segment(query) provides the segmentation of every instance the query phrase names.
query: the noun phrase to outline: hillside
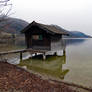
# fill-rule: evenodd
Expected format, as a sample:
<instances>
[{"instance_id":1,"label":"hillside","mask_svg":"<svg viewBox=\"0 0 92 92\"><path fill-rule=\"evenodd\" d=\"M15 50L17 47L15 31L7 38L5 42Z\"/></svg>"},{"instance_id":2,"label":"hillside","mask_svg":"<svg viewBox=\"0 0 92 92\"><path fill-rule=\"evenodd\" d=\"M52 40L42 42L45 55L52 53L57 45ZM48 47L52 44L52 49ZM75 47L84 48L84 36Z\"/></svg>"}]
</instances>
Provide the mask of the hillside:
<instances>
[{"instance_id":1,"label":"hillside","mask_svg":"<svg viewBox=\"0 0 92 92\"><path fill-rule=\"evenodd\" d=\"M0 45L3 44L15 44L16 43L18 45L24 45L25 43L25 39L24 35L20 33L21 30L28 25L28 22L25 21L20 19L14 18L8 18L8 19L2 22L0 22Z\"/></svg>"},{"instance_id":2,"label":"hillside","mask_svg":"<svg viewBox=\"0 0 92 92\"><path fill-rule=\"evenodd\" d=\"M20 19L14 18L8 18L7 20L0 23L0 31L14 34L20 34L20 31L29 24L28 23L28 22L25 21Z\"/></svg>"},{"instance_id":3,"label":"hillside","mask_svg":"<svg viewBox=\"0 0 92 92\"><path fill-rule=\"evenodd\" d=\"M10 16L7 20L7 21L0 22L0 32L3 32L5 35L6 32L10 34L20 34L20 31L28 25L29 23L23 20L15 18L10 18ZM65 31L70 34L69 35L68 37L73 38L88 38L92 37L90 36L78 31L69 31L64 29L57 25L52 25L50 26L54 26L60 30ZM66 37L68 36L63 36ZM3 35L3 34L2 33L2 35Z\"/></svg>"},{"instance_id":4,"label":"hillside","mask_svg":"<svg viewBox=\"0 0 92 92\"><path fill-rule=\"evenodd\" d=\"M66 31L69 35L70 36L65 36L63 37L74 38L92 38L92 36L88 35L87 35L84 33L77 31L69 31L64 29L59 26L55 25L50 25L53 26L54 26L60 30Z\"/></svg>"},{"instance_id":5,"label":"hillside","mask_svg":"<svg viewBox=\"0 0 92 92\"><path fill-rule=\"evenodd\" d=\"M90 38L92 36L90 36L78 31L70 31L69 33L69 37L74 38Z\"/></svg>"}]
</instances>

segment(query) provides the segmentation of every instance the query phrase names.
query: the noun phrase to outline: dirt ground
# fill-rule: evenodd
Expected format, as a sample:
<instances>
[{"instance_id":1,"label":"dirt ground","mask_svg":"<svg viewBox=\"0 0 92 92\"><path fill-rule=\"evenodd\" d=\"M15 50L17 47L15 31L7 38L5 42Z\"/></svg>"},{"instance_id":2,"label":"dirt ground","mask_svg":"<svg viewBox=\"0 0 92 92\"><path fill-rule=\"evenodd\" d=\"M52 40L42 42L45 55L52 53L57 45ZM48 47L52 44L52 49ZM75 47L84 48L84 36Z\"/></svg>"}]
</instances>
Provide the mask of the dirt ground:
<instances>
[{"instance_id":1,"label":"dirt ground","mask_svg":"<svg viewBox=\"0 0 92 92\"><path fill-rule=\"evenodd\" d=\"M20 68L15 65L10 64L5 62L0 62L0 92L79 92L74 90L75 89L72 89L66 85L62 83L59 83L52 81L42 79L41 77L36 75L32 73L27 72L25 69Z\"/></svg>"}]
</instances>

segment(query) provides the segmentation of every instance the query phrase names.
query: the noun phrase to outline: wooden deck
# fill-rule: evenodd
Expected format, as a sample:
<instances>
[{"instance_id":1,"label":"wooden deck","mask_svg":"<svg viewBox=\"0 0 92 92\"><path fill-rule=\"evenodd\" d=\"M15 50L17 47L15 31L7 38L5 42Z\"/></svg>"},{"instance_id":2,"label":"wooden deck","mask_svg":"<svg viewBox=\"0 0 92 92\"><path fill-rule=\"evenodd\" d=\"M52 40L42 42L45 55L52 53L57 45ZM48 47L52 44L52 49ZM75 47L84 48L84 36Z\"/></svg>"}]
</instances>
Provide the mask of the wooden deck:
<instances>
[{"instance_id":1,"label":"wooden deck","mask_svg":"<svg viewBox=\"0 0 92 92\"><path fill-rule=\"evenodd\" d=\"M22 49L20 50L15 50L3 52L0 52L0 55L10 54L14 53L18 53L23 52L21 53L25 52L36 53L44 53L48 51L46 50L39 50L27 49Z\"/></svg>"},{"instance_id":2,"label":"wooden deck","mask_svg":"<svg viewBox=\"0 0 92 92\"><path fill-rule=\"evenodd\" d=\"M3 52L0 52L0 56L10 54L16 53L20 53L20 60L22 60L22 53L26 52L30 52L30 54L38 53L42 53L43 55L43 59L47 58L45 57L45 53L49 50L40 50L28 49L22 49L20 50L15 50Z\"/></svg>"}]
</instances>

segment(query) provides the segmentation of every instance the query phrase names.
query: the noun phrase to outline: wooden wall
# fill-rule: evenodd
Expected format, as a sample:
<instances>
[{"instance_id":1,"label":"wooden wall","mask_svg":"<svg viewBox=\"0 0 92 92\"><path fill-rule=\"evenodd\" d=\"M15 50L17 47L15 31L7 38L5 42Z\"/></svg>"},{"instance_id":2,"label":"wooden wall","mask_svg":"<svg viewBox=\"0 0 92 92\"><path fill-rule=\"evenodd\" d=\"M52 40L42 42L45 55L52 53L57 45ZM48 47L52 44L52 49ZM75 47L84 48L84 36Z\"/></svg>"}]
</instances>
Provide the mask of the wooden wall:
<instances>
[{"instance_id":1,"label":"wooden wall","mask_svg":"<svg viewBox=\"0 0 92 92\"><path fill-rule=\"evenodd\" d=\"M26 30L25 36L26 40L27 48L33 48L37 49L35 48L39 49L43 48L41 49L47 49L45 48L50 49L50 45L51 41L50 34L46 33L45 31L40 28L36 26L33 26L35 27L31 27L27 32ZM35 40L31 37L34 35L42 35L42 40Z\"/></svg>"}]
</instances>

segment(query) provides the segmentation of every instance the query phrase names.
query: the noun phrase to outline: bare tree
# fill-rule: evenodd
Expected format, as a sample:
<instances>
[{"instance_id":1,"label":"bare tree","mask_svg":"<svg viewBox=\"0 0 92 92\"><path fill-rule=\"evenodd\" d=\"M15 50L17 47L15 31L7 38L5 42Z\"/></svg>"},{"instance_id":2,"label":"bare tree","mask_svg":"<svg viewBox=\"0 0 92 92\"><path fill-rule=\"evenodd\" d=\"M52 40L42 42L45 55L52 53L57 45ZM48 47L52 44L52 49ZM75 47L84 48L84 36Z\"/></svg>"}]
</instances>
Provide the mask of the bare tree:
<instances>
[{"instance_id":1,"label":"bare tree","mask_svg":"<svg viewBox=\"0 0 92 92\"><path fill-rule=\"evenodd\" d=\"M7 17L8 15L9 17L9 12L11 11L12 5L10 2L10 0L0 0L0 22L4 21Z\"/></svg>"},{"instance_id":2,"label":"bare tree","mask_svg":"<svg viewBox=\"0 0 92 92\"><path fill-rule=\"evenodd\" d=\"M10 14L11 8L12 10L12 5L10 1L12 0L0 0L0 31L1 29L0 34L1 32L5 26L9 25L10 24L6 22L8 21L8 17ZM3 24L2 26L2 22L4 22L5 20L6 24Z\"/></svg>"}]
</instances>

